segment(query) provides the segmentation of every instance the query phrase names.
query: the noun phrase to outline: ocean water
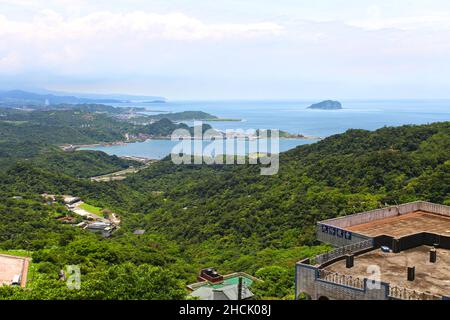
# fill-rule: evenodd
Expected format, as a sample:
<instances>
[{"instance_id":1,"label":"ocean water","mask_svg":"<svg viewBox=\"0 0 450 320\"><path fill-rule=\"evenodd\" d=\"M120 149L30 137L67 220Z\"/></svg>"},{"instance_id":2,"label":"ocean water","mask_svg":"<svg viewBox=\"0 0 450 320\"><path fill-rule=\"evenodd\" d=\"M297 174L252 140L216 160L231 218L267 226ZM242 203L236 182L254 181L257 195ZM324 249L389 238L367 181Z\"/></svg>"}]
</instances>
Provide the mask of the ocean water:
<instances>
[{"instance_id":1,"label":"ocean water","mask_svg":"<svg viewBox=\"0 0 450 320\"><path fill-rule=\"evenodd\" d=\"M219 130L234 129L277 129L293 133L324 138L328 136L344 132L349 129L359 129L374 130L386 126L398 126L406 124L424 124L443 121L450 121L450 100L341 100L344 109L328 111L307 109L308 106L318 101L305 101L178 101L163 103L146 104L138 103L116 104L120 107L145 107L149 113L192 111L203 111L222 118L243 119L239 122L208 122L211 126ZM129 144L122 146L94 147L89 150L100 150L110 154L120 155L137 156L159 159L169 154L176 142L165 140L152 140L147 142ZM291 149L301 144L312 143L317 140L287 139L281 139L279 148L281 152Z\"/></svg>"},{"instance_id":2,"label":"ocean water","mask_svg":"<svg viewBox=\"0 0 450 320\"><path fill-rule=\"evenodd\" d=\"M204 155L203 150L209 145L215 148L216 152L207 153L208 156L213 156L221 154L232 154L240 156L249 155L250 143L255 143L254 150L258 152L265 153L272 151L275 153L287 151L300 145L316 142L318 140L292 139L279 139L277 148L273 147L276 142L263 139L250 141L238 140L224 140L222 145L208 141L197 141L202 144L201 151L197 152L194 145L195 141L185 141L185 146L180 153L195 155ZM102 151L110 155L142 157L152 159L161 159L172 153L173 148L180 142L167 140L148 140L144 142L129 143L125 145L103 146L84 148L80 148L80 150L91 150Z\"/></svg>"}]
</instances>

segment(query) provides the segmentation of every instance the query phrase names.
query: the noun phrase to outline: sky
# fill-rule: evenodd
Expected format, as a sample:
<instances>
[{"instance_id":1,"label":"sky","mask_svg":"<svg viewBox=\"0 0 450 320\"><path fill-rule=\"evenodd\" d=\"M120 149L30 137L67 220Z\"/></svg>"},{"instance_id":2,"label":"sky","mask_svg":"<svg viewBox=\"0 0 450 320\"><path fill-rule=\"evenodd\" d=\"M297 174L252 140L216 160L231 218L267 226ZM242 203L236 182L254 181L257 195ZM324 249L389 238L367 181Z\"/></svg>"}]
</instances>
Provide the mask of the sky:
<instances>
[{"instance_id":1,"label":"sky","mask_svg":"<svg viewBox=\"0 0 450 320\"><path fill-rule=\"evenodd\" d=\"M0 0L0 89L35 88L74 92L142 94L163 96L173 100L194 99L327 99L450 98L450 0L440 0L213 0Z\"/></svg>"}]
</instances>

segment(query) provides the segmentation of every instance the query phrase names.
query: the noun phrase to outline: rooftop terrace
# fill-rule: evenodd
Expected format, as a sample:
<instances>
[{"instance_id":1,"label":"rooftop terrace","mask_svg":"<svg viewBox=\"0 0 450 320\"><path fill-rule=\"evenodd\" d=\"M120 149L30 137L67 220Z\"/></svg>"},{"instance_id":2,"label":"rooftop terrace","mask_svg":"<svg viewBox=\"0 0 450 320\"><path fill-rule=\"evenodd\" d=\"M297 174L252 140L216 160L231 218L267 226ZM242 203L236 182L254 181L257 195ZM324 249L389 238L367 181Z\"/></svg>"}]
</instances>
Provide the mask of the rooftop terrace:
<instances>
[{"instance_id":1,"label":"rooftop terrace","mask_svg":"<svg viewBox=\"0 0 450 320\"><path fill-rule=\"evenodd\" d=\"M243 279L243 285L248 287L252 285L255 280L257 279L245 273L241 272L231 274L227 275L224 276L224 280L219 283L212 283L208 281L203 281L188 285L189 290L194 290L199 288L202 287L210 287L214 289L220 289L227 286L232 285L237 285L239 281L239 277Z\"/></svg>"},{"instance_id":2,"label":"rooftop terrace","mask_svg":"<svg viewBox=\"0 0 450 320\"><path fill-rule=\"evenodd\" d=\"M347 269L345 259L332 264L325 268L327 271L359 278L367 278L372 275L367 273L367 268L374 265L378 266L380 270L381 281L388 283L392 286L397 286L409 289L440 296L450 296L450 251L445 249L437 249L437 263L429 263L429 252L431 247L425 246L421 246L398 253L385 253L378 249L369 252L355 257L354 263L354 267ZM415 281L407 281L407 267L413 267L414 265L416 269Z\"/></svg>"},{"instance_id":3,"label":"rooftop terrace","mask_svg":"<svg viewBox=\"0 0 450 320\"><path fill-rule=\"evenodd\" d=\"M190 295L198 298L202 300L238 300L239 279L242 278L242 285L243 283L241 299L248 299L254 296L250 289L251 286L257 279L243 272L235 273L223 276L223 280L219 282L202 281L186 286L191 291Z\"/></svg>"},{"instance_id":4,"label":"rooftop terrace","mask_svg":"<svg viewBox=\"0 0 450 320\"><path fill-rule=\"evenodd\" d=\"M229 285L236 285L240 282L239 281L240 276L233 276L235 277L226 278L222 283L216 284L211 284L211 285L214 289L218 289ZM254 280L250 278L245 276L242 276L243 281L243 285L247 286L248 287L252 285L253 281Z\"/></svg>"},{"instance_id":5,"label":"rooftop terrace","mask_svg":"<svg viewBox=\"0 0 450 320\"><path fill-rule=\"evenodd\" d=\"M422 211L418 211L378 220L377 220L362 224L347 227L346 229L369 237L374 237L382 235L385 235L397 238L421 232L426 232L446 236L450 236L450 217Z\"/></svg>"},{"instance_id":6,"label":"rooftop terrace","mask_svg":"<svg viewBox=\"0 0 450 320\"><path fill-rule=\"evenodd\" d=\"M333 245L335 249L310 259L299 261L296 266L296 297L305 292L314 299L324 298L354 300L386 300L391 299L414 300L446 300L450 298L450 206L421 201L417 201L334 218L318 222L317 229L317 240ZM381 282L379 287L371 287L371 280L377 280ZM434 258L437 252L437 259L434 264L429 261ZM430 253L432 246L437 248Z\"/></svg>"},{"instance_id":7,"label":"rooftop terrace","mask_svg":"<svg viewBox=\"0 0 450 320\"><path fill-rule=\"evenodd\" d=\"M421 233L426 234L430 234L443 237L450 239L450 206L448 206L421 201L417 201L373 210L350 215L342 216L318 222L317 229L317 239L322 242L331 244L336 247L343 247L352 244L358 243L366 240L384 237L397 238L401 238Z\"/></svg>"}]
</instances>

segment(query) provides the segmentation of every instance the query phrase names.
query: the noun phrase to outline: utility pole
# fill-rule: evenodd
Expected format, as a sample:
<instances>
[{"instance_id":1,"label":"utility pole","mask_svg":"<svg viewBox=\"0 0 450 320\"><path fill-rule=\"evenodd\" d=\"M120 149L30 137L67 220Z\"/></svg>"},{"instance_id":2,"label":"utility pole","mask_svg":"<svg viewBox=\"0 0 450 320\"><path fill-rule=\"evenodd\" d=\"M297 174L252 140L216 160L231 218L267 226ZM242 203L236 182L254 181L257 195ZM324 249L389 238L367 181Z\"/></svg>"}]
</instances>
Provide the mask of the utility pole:
<instances>
[{"instance_id":1,"label":"utility pole","mask_svg":"<svg viewBox=\"0 0 450 320\"><path fill-rule=\"evenodd\" d=\"M242 277L239 277L238 286L238 300L242 300L242 295L243 281Z\"/></svg>"}]
</instances>

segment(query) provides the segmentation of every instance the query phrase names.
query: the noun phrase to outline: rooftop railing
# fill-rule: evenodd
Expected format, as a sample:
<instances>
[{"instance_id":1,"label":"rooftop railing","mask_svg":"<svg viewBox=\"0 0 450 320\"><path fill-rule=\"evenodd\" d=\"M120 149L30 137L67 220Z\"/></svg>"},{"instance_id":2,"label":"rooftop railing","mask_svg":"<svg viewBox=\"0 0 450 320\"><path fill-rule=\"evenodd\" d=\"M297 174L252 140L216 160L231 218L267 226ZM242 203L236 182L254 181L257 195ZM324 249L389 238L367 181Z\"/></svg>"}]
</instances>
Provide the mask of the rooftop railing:
<instances>
[{"instance_id":1,"label":"rooftop railing","mask_svg":"<svg viewBox=\"0 0 450 320\"><path fill-rule=\"evenodd\" d=\"M365 289L365 282L362 278L354 276L342 274L323 269L319 269L318 272L318 278L321 280L340 285L363 290ZM441 300L444 298L442 296L436 295L429 293L419 291L398 286L389 286L388 297L390 298L402 300Z\"/></svg>"},{"instance_id":2,"label":"rooftop railing","mask_svg":"<svg viewBox=\"0 0 450 320\"><path fill-rule=\"evenodd\" d=\"M390 286L389 289L389 297L396 299L405 300L442 300L442 296L434 295L430 293L426 293L415 290L409 289L403 287L395 286Z\"/></svg>"},{"instance_id":3,"label":"rooftop railing","mask_svg":"<svg viewBox=\"0 0 450 320\"><path fill-rule=\"evenodd\" d=\"M342 285L359 289L364 289L364 280L358 277L347 275L337 273L322 269L321 269L319 270L318 271L318 278L322 280L336 284Z\"/></svg>"},{"instance_id":4,"label":"rooftop railing","mask_svg":"<svg viewBox=\"0 0 450 320\"><path fill-rule=\"evenodd\" d=\"M364 241L353 244L335 249L329 252L316 256L313 260L314 264L321 265L328 262L336 259L345 255L350 254L361 251L366 249L373 248L373 239L369 239Z\"/></svg>"}]
</instances>

